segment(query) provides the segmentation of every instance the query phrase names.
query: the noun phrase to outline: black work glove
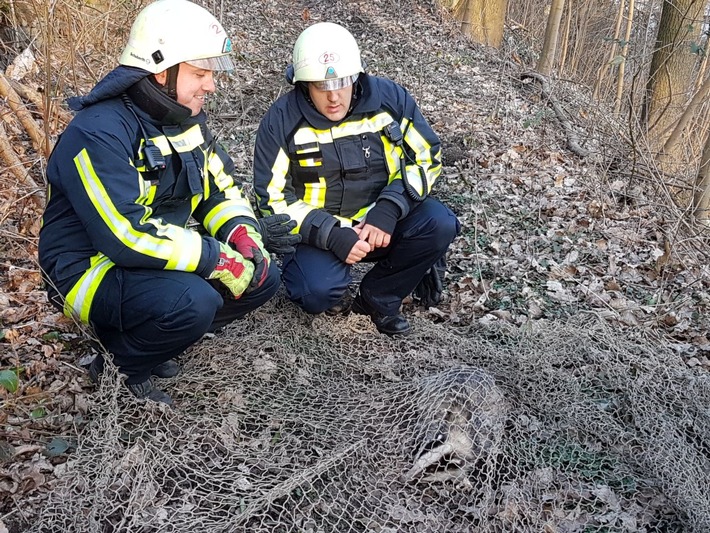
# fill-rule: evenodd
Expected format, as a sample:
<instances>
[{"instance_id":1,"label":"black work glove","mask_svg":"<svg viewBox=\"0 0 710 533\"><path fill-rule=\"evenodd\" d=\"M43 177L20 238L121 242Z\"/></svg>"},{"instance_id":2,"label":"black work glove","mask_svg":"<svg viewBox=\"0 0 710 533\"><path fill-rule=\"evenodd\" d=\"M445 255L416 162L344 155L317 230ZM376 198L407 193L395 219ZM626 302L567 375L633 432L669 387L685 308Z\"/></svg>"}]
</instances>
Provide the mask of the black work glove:
<instances>
[{"instance_id":1,"label":"black work glove","mask_svg":"<svg viewBox=\"0 0 710 533\"><path fill-rule=\"evenodd\" d=\"M326 243L327 249L333 252L341 261L345 262L352 249L359 239L357 234L352 228L344 228L339 226L335 226L331 230Z\"/></svg>"},{"instance_id":2,"label":"black work glove","mask_svg":"<svg viewBox=\"0 0 710 533\"><path fill-rule=\"evenodd\" d=\"M290 233L297 225L296 221L291 219L289 215L285 214L274 214L257 220L260 232L264 246L269 252L277 254L285 254L295 252L295 245L301 242L301 235Z\"/></svg>"},{"instance_id":3,"label":"black work glove","mask_svg":"<svg viewBox=\"0 0 710 533\"><path fill-rule=\"evenodd\" d=\"M446 264L445 257L442 256L425 274L413 291L413 295L418 298L423 306L428 308L436 305L442 300L443 284L446 268Z\"/></svg>"}]
</instances>

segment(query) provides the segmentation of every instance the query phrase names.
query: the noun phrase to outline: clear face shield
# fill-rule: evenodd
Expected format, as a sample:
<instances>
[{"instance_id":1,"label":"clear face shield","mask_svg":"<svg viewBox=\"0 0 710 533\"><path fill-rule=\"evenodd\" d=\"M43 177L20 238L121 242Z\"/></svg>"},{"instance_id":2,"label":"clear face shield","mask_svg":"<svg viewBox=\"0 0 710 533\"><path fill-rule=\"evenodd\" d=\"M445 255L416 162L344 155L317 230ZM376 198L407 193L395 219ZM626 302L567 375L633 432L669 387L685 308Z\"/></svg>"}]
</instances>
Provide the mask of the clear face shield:
<instances>
[{"instance_id":1,"label":"clear face shield","mask_svg":"<svg viewBox=\"0 0 710 533\"><path fill-rule=\"evenodd\" d=\"M340 78L337 78L320 81L312 81L308 83L318 90L323 91L333 91L342 89L353 85L359 76L359 72L353 75Z\"/></svg>"},{"instance_id":2,"label":"clear face shield","mask_svg":"<svg viewBox=\"0 0 710 533\"><path fill-rule=\"evenodd\" d=\"M224 55L208 58L190 60L184 62L194 67L215 72L227 72L235 70L235 66L231 59L228 55Z\"/></svg>"}]
</instances>

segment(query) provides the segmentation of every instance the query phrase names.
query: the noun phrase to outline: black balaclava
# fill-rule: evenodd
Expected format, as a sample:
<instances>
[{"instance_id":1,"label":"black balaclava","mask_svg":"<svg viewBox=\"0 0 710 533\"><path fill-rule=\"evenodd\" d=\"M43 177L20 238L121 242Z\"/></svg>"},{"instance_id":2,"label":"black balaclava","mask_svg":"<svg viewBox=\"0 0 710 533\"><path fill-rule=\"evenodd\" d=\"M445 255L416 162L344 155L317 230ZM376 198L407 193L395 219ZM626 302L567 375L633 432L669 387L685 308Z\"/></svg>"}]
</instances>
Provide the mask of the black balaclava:
<instances>
[{"instance_id":1,"label":"black balaclava","mask_svg":"<svg viewBox=\"0 0 710 533\"><path fill-rule=\"evenodd\" d=\"M178 124L191 117L192 111L187 107L177 102L176 80L179 68L179 64L167 69L166 85L160 85L152 74L128 88L126 92L139 108L146 112L154 119L163 124Z\"/></svg>"}]
</instances>

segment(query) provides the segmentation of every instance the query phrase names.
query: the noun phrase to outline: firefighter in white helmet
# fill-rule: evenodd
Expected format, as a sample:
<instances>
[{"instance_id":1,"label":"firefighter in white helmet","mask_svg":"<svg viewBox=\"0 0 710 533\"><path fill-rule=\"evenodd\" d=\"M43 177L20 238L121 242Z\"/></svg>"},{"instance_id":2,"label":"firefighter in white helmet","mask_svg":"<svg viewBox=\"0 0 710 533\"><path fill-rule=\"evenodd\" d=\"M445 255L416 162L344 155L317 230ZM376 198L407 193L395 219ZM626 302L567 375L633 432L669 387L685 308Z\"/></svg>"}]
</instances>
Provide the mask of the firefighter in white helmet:
<instances>
[{"instance_id":1,"label":"firefighter in white helmet","mask_svg":"<svg viewBox=\"0 0 710 533\"><path fill-rule=\"evenodd\" d=\"M264 245L269 229L289 228L287 216L259 221L233 175L234 164L206 127L205 100L215 91L214 72L234 69L230 55L232 44L221 23L207 10L187 0L158 0L139 12L117 67L98 83L87 96L70 99L69 105L78 112L63 133L48 162L49 201L43 216L38 256L45 276L50 300L66 314L90 326L125 378L125 385L135 396L171 404L172 398L154 384L153 377L173 377L180 369L174 358L206 334L239 318L271 299L279 286L279 272ZM89 374L95 381L104 367L101 353L89 366ZM199 231L187 225L191 216L203 226ZM293 243L282 239L276 248Z\"/></svg>"},{"instance_id":2,"label":"firefighter in white helmet","mask_svg":"<svg viewBox=\"0 0 710 533\"><path fill-rule=\"evenodd\" d=\"M263 118L257 133L254 163L254 184L262 214L288 214L298 225L293 231L303 238L294 251L283 258L283 280L289 297L308 313L337 313L349 310L370 316L378 331L390 335L409 334L411 326L400 310L403 299L413 291L424 305L435 305L441 297L445 251L461 229L453 212L429 194L441 171L440 141L407 91L396 82L366 74L357 43L350 31L337 24L324 22L307 27L297 39L286 77L296 87L275 102ZM351 266L360 262L376 263L363 278L354 299L348 297L352 281Z\"/></svg>"}]
</instances>

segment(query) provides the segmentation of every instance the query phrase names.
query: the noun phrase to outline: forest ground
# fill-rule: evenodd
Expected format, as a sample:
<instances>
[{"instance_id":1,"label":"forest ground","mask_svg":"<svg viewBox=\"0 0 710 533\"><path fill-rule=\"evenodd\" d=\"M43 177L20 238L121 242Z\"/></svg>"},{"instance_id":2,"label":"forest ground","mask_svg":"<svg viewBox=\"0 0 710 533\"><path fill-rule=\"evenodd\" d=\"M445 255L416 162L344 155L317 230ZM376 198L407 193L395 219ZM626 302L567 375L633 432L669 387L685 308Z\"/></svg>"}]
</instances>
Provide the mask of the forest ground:
<instances>
[{"instance_id":1,"label":"forest ground","mask_svg":"<svg viewBox=\"0 0 710 533\"><path fill-rule=\"evenodd\" d=\"M307 25L324 19L344 24L358 37L369 72L393 78L410 90L443 142L444 171L434 193L457 213L464 230L449 250L444 302L428 311L407 300L403 311L441 323L464 335L474 324L503 321L520 328L536 320L556 320L582 313L594 313L618 327L620 336L630 329L640 331L682 355L684 363L702 373L710 368L707 309L710 302L706 236L686 221L684 212L671 204L660 185L635 174L624 124L614 124L602 104L590 102L587 89L568 82L551 82L551 97L560 104L589 155L583 158L571 152L563 128L535 80L521 76L534 52L519 48L512 34L500 55L467 42L432 4L424 1L250 2L225 3L222 16L238 47L238 72L222 82L219 95L209 103L213 127L236 161L237 171L249 190L254 135L260 117L276 97L288 88L282 76L295 37ZM24 507L25 498L51 490L54 469L71 454L84 423L91 417L86 398L94 390L82 367L92 351L78 327L47 304L36 259L41 208L31 201L31 192L3 170L0 197L0 369L14 369L19 375L17 390L0 389L0 532L4 515L31 517L38 509ZM44 160L37 156L27 135L9 130L13 146L33 162L31 174L41 185ZM21 80L29 87L40 88L44 80L38 71ZM84 92L94 83L87 77L71 91Z\"/></svg>"}]
</instances>

